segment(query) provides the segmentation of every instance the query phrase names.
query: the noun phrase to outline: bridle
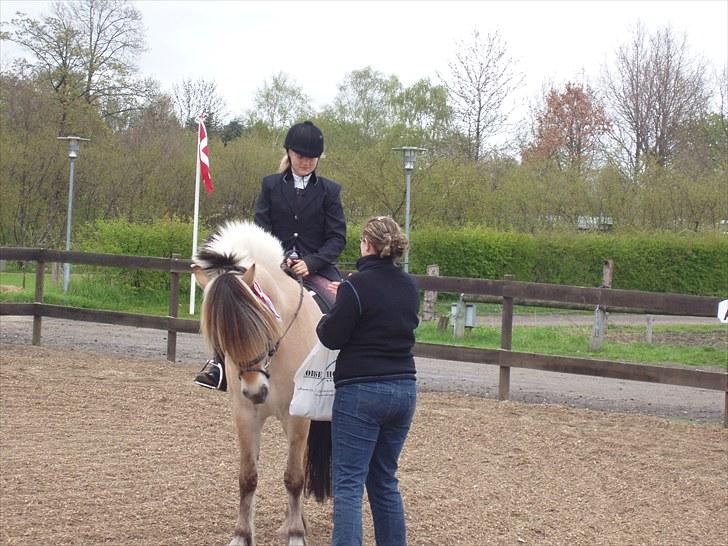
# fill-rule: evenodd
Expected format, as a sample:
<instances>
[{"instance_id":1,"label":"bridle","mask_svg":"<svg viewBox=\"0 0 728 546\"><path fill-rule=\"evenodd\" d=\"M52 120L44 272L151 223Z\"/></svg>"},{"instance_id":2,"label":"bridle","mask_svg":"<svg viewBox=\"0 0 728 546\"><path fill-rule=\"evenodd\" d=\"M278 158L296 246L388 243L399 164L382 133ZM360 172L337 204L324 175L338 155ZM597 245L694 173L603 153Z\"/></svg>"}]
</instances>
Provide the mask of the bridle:
<instances>
[{"instance_id":1,"label":"bridle","mask_svg":"<svg viewBox=\"0 0 728 546\"><path fill-rule=\"evenodd\" d=\"M241 364L240 365L240 375L251 372L258 372L264 375L269 380L271 375L268 371L272 359L279 348L281 342L290 330L297 318L301 309L304 296L304 289L302 277L297 279L300 288L299 295L299 299L296 310L291 320L285 330L274 344L269 338L267 349L255 357ZM248 270L239 266L231 266L226 268L225 274L242 275ZM255 367L262 362L264 364L260 367Z\"/></svg>"}]
</instances>

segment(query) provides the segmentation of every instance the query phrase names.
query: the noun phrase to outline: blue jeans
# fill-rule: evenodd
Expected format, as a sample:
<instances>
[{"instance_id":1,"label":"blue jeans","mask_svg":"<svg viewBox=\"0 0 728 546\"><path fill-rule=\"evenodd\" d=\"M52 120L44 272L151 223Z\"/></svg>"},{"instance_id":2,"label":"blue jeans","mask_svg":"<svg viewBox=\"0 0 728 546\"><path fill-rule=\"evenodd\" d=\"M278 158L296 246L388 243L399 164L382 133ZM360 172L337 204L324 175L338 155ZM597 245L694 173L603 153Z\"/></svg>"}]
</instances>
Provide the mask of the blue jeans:
<instances>
[{"instance_id":1,"label":"blue jeans","mask_svg":"<svg viewBox=\"0 0 728 546\"><path fill-rule=\"evenodd\" d=\"M356 546L362 544L362 504L364 485L366 487L373 518L377 546L406 546L406 534L403 504L396 476L399 456L410 428L416 405L416 382L412 380L384 380L379 381L343 385L336 388L332 419L332 472L334 507L332 546Z\"/></svg>"}]
</instances>

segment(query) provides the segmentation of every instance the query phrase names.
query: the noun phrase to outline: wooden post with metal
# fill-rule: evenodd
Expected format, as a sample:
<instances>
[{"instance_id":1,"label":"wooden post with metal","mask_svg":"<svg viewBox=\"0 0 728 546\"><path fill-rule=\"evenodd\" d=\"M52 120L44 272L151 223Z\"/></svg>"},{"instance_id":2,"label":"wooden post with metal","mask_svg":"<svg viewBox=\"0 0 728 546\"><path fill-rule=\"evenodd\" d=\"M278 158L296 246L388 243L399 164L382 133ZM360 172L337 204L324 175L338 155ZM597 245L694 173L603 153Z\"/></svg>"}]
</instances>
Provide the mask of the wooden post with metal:
<instances>
[{"instance_id":1,"label":"wooden post with metal","mask_svg":"<svg viewBox=\"0 0 728 546\"><path fill-rule=\"evenodd\" d=\"M465 329L465 305L464 298L465 294L461 292L457 303L455 306L455 312L452 318L453 324L453 337L456 339L461 339L464 337Z\"/></svg>"},{"instance_id":2,"label":"wooden post with metal","mask_svg":"<svg viewBox=\"0 0 728 546\"><path fill-rule=\"evenodd\" d=\"M168 315L171 318L177 318L178 314L180 279L180 274L175 271L170 271L170 289ZM167 335L167 360L173 362L176 360L177 330L168 330ZM178 260L180 258L180 254L174 253L172 256L172 261Z\"/></svg>"},{"instance_id":3,"label":"wooden post with metal","mask_svg":"<svg viewBox=\"0 0 728 546\"><path fill-rule=\"evenodd\" d=\"M45 267L45 261L43 261L42 258L38 260L36 264L35 292L34 303L42 305L43 301ZM42 316L41 314L34 314L33 322L32 345L40 345L41 334Z\"/></svg>"},{"instance_id":4,"label":"wooden post with metal","mask_svg":"<svg viewBox=\"0 0 728 546\"><path fill-rule=\"evenodd\" d=\"M504 275L501 331L501 349L510 351L512 347L513 309L513 297L508 295L510 292L508 289L510 282L514 279L513 275ZM499 375L498 400L509 400L510 384L510 366L499 366Z\"/></svg>"},{"instance_id":5,"label":"wooden post with metal","mask_svg":"<svg viewBox=\"0 0 728 546\"><path fill-rule=\"evenodd\" d=\"M437 315L436 311L436 307L438 292L436 291L424 290L424 300L422 320L425 321L430 321L435 319ZM427 276L439 276L439 266L436 264L427 265Z\"/></svg>"},{"instance_id":6,"label":"wooden post with metal","mask_svg":"<svg viewBox=\"0 0 728 546\"><path fill-rule=\"evenodd\" d=\"M607 329L607 310L605 305L597 305L594 316L594 322L592 331L591 346L591 351L596 351L601 348ZM603 262L603 276L601 288L611 288L612 284L613 270L613 260L606 258Z\"/></svg>"}]
</instances>

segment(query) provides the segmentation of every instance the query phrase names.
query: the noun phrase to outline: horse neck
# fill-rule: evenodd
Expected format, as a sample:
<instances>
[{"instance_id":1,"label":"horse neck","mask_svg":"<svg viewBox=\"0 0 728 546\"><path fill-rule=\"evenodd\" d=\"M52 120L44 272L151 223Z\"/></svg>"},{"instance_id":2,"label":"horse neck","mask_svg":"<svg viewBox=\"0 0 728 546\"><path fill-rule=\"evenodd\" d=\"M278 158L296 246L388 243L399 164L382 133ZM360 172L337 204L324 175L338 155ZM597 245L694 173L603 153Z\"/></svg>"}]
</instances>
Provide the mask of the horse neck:
<instances>
[{"instance_id":1,"label":"horse neck","mask_svg":"<svg viewBox=\"0 0 728 546\"><path fill-rule=\"evenodd\" d=\"M256 271L256 281L263 291L271 300L286 325L295 312L299 300L300 288L299 284L292 279L280 269L269 270L261 267L260 272Z\"/></svg>"}]
</instances>

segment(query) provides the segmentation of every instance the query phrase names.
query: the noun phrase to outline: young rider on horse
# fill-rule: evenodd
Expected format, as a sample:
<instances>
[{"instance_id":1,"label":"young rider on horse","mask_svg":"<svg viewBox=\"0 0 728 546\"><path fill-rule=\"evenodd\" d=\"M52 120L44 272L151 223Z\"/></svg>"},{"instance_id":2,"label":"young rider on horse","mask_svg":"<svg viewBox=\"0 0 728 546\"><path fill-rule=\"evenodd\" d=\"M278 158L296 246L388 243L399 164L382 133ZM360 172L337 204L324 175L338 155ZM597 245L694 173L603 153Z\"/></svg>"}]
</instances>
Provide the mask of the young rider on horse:
<instances>
[{"instance_id":1,"label":"young rider on horse","mask_svg":"<svg viewBox=\"0 0 728 546\"><path fill-rule=\"evenodd\" d=\"M310 120L290 127L284 142L285 154L281 162L281 171L263 178L260 192L255 205L255 223L271 233L281 241L286 255L286 265L292 274L303 279L304 284L313 289L329 306L333 305L334 297L326 288L330 281L341 281L341 275L335 264L346 244L346 223L340 197L341 186L336 182L318 175L315 169L324 150L324 140L322 132ZM226 390L222 355L214 355L196 376L195 383L208 388Z\"/></svg>"}]
</instances>

